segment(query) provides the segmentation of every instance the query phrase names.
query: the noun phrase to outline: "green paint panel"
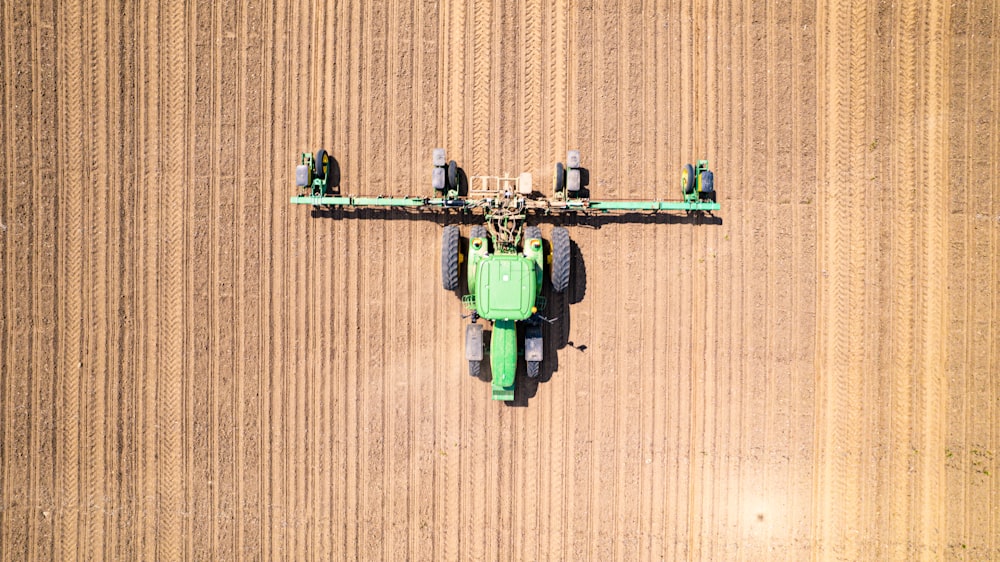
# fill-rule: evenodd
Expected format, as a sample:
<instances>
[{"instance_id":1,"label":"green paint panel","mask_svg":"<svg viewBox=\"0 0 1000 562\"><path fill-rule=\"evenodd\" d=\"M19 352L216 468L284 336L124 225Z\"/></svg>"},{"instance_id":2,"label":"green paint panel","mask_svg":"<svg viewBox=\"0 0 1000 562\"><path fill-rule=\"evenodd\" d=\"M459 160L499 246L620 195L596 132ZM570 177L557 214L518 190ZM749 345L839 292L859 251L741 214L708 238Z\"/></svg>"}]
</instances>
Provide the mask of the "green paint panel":
<instances>
[{"instance_id":1,"label":"green paint panel","mask_svg":"<svg viewBox=\"0 0 1000 562\"><path fill-rule=\"evenodd\" d=\"M297 196L289 198L292 204L305 204L317 206L360 206L383 207L420 207L426 205L428 201L422 198L390 198L354 197L326 196Z\"/></svg>"},{"instance_id":2,"label":"green paint panel","mask_svg":"<svg viewBox=\"0 0 1000 562\"><path fill-rule=\"evenodd\" d=\"M490 357L492 373L492 396L494 400L514 400L514 385L517 361L517 341L516 322L507 320L495 321L490 344Z\"/></svg>"},{"instance_id":3,"label":"green paint panel","mask_svg":"<svg viewBox=\"0 0 1000 562\"><path fill-rule=\"evenodd\" d=\"M596 210L621 211L712 211L721 209L719 203L710 201L589 201L589 208Z\"/></svg>"}]
</instances>

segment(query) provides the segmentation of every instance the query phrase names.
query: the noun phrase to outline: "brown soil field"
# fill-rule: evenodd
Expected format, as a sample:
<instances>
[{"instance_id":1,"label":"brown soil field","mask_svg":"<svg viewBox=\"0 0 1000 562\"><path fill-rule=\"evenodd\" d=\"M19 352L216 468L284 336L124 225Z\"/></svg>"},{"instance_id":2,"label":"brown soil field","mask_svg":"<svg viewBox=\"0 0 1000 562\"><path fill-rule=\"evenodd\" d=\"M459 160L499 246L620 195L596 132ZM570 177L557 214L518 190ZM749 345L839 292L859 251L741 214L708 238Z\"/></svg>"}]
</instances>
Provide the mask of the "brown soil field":
<instances>
[{"instance_id":1,"label":"brown soil field","mask_svg":"<svg viewBox=\"0 0 1000 562\"><path fill-rule=\"evenodd\" d=\"M777 560L1000 560L1000 3L857 0L618 2L531 0L440 2L431 0L162 2L10 0L0 13L0 560L98 559ZM573 282L567 295L550 295L542 382L520 380L515 404L490 401L489 383L466 374L461 301L441 289L439 244L443 224L471 224L441 215L417 218L386 211L315 213L290 203L299 153L325 147L340 163L343 192L361 195L430 194L430 150L440 145L471 174L531 173L543 187L567 149L580 149L595 198L677 198L682 163L710 159L722 207L715 222L663 215L575 221Z\"/></svg>"}]
</instances>

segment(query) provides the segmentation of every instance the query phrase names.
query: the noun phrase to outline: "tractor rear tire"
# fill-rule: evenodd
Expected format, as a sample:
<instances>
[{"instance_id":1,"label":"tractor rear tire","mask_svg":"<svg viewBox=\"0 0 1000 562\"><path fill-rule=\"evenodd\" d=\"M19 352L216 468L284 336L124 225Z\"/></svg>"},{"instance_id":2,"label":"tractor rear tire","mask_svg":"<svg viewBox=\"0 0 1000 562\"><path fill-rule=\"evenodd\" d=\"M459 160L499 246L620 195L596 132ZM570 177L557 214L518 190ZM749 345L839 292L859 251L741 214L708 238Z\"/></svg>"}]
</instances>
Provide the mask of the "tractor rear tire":
<instances>
[{"instance_id":1,"label":"tractor rear tire","mask_svg":"<svg viewBox=\"0 0 1000 562\"><path fill-rule=\"evenodd\" d=\"M475 238L487 238L488 234L485 226L480 225L476 225L472 227L470 235L470 239Z\"/></svg>"},{"instance_id":2,"label":"tractor rear tire","mask_svg":"<svg viewBox=\"0 0 1000 562\"><path fill-rule=\"evenodd\" d=\"M540 365L540 361L526 361L527 371L527 376L533 379L539 377Z\"/></svg>"},{"instance_id":3,"label":"tractor rear tire","mask_svg":"<svg viewBox=\"0 0 1000 562\"><path fill-rule=\"evenodd\" d=\"M525 228L525 241L533 239L541 239L541 229L536 226L529 226Z\"/></svg>"},{"instance_id":4,"label":"tractor rear tire","mask_svg":"<svg viewBox=\"0 0 1000 562\"><path fill-rule=\"evenodd\" d=\"M475 378L480 378L481 368L481 361L473 360L469 360L469 375Z\"/></svg>"},{"instance_id":5,"label":"tractor rear tire","mask_svg":"<svg viewBox=\"0 0 1000 562\"><path fill-rule=\"evenodd\" d=\"M326 151L322 148L315 151L314 162L314 179L324 179L327 177L328 159ZM324 160L327 160L327 165L324 164Z\"/></svg>"},{"instance_id":6,"label":"tractor rear tire","mask_svg":"<svg viewBox=\"0 0 1000 562\"><path fill-rule=\"evenodd\" d=\"M565 291L569 285L570 271L570 237L567 229L563 227L555 227L552 232L552 263L551 280L553 290L557 293L561 293Z\"/></svg>"},{"instance_id":7,"label":"tractor rear tire","mask_svg":"<svg viewBox=\"0 0 1000 562\"><path fill-rule=\"evenodd\" d=\"M686 195L693 193L695 182L695 175L693 166L689 163L684 165L681 181L682 193Z\"/></svg>"},{"instance_id":8,"label":"tractor rear tire","mask_svg":"<svg viewBox=\"0 0 1000 562\"><path fill-rule=\"evenodd\" d=\"M553 181L553 190L556 195L562 193L565 189L565 169L562 163L556 163Z\"/></svg>"},{"instance_id":9,"label":"tractor rear tire","mask_svg":"<svg viewBox=\"0 0 1000 562\"><path fill-rule=\"evenodd\" d=\"M447 177L449 189L457 190L459 182L458 175L457 165L455 161L451 160L448 165Z\"/></svg>"},{"instance_id":10,"label":"tractor rear tire","mask_svg":"<svg viewBox=\"0 0 1000 562\"><path fill-rule=\"evenodd\" d=\"M459 282L459 231L457 226L446 226L443 231L442 240L441 268L443 285L444 290L454 291L457 290Z\"/></svg>"}]
</instances>

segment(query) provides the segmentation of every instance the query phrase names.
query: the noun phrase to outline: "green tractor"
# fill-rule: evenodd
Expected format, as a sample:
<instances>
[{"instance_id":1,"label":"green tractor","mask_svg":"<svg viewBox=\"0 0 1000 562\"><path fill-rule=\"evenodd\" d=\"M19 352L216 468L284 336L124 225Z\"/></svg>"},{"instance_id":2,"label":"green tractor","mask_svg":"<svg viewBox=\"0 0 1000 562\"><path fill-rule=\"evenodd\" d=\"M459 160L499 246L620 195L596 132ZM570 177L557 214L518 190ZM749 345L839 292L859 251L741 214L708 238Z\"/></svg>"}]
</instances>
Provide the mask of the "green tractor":
<instances>
[{"instance_id":1,"label":"green tractor","mask_svg":"<svg viewBox=\"0 0 1000 562\"><path fill-rule=\"evenodd\" d=\"M532 379L538 377L543 356L542 324L549 320L540 314L545 309L545 299L541 295L546 263L551 262L553 292L562 292L568 287L570 268L570 243L567 228L555 227L552 233L552 251L547 255L539 226L503 225L508 221L522 221L523 217L494 217L487 226L475 225L470 234L468 258L465 262L469 293L462 298L472 320L465 331L465 353L471 376L479 377L485 353L482 319L493 323L489 352L492 377L492 397L496 400L513 400L518 358L523 353L527 376ZM442 267L443 285L446 290L457 290L461 260L458 226L448 226L444 228L442 248ZM519 345L518 324L523 326L523 346Z\"/></svg>"},{"instance_id":2,"label":"green tractor","mask_svg":"<svg viewBox=\"0 0 1000 562\"><path fill-rule=\"evenodd\" d=\"M454 160L447 160L444 148L433 149L431 182L434 196L376 197L339 194L336 161L322 149L313 154L303 153L296 169L296 184L303 193L289 198L292 204L311 205L314 209L359 208L395 209L402 212L458 214L484 220L471 228L467 259L463 254L458 226L444 226L441 259L443 288L459 292L461 267L465 267L469 291L461 298L472 319L465 332L465 355L471 376L479 377L484 356L489 355L494 400L514 400L515 374L522 354L529 379L538 377L543 357L543 324L553 321L543 316L546 302L541 293L547 267L553 293L562 293L569 287L571 264L570 239L567 228L553 227L548 252L539 227L526 225L528 215L540 222L554 216L598 215L612 213L652 213L678 211L700 215L718 210L712 174L705 159L697 161L697 166L684 165L681 179L683 200L594 200L586 186L589 175L580 163L580 151L568 150L565 164L555 163L552 194L547 196L533 190L529 172L515 177L495 176L473 176L466 179ZM484 339L484 325L492 322L490 343Z\"/></svg>"}]
</instances>

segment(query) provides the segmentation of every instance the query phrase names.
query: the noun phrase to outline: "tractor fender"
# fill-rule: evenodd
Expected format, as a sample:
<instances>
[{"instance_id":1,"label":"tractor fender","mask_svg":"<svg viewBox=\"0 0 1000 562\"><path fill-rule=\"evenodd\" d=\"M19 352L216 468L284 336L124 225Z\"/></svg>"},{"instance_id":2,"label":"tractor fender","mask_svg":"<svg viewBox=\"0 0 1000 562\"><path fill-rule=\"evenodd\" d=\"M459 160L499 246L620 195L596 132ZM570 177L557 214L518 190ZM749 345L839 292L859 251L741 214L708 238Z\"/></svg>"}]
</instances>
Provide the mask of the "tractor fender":
<instances>
[{"instance_id":1,"label":"tractor fender","mask_svg":"<svg viewBox=\"0 0 1000 562\"><path fill-rule=\"evenodd\" d=\"M465 348L466 360L473 361L479 361L483 360L483 324L472 323L467 325L465 337Z\"/></svg>"},{"instance_id":2,"label":"tractor fender","mask_svg":"<svg viewBox=\"0 0 1000 562\"><path fill-rule=\"evenodd\" d=\"M543 361L543 343L541 325L528 325L525 330L524 357L525 361Z\"/></svg>"}]
</instances>

